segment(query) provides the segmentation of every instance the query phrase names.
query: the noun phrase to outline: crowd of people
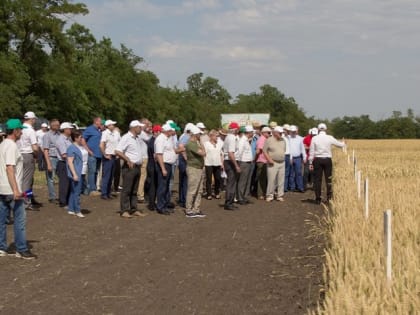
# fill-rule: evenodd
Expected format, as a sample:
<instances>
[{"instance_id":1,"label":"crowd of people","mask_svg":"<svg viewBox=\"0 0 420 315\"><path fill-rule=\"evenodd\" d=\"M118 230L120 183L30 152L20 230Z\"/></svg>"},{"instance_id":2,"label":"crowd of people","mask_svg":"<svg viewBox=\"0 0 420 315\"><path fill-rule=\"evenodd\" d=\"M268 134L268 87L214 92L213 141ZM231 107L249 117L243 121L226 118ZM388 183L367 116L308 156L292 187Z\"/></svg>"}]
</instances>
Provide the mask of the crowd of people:
<instances>
[{"instance_id":1,"label":"crowd of people","mask_svg":"<svg viewBox=\"0 0 420 315\"><path fill-rule=\"evenodd\" d=\"M152 123L146 118L131 121L127 132L122 137L116 121L95 117L90 125L83 131L70 122L61 122L56 118L42 124L39 130L34 129L37 119L35 112L27 112L22 119L11 119L7 121L5 138L0 145L0 256L7 255L6 224L13 212L16 250L16 256L28 259L36 257L27 249L25 231L25 210L38 211L42 205L36 198L36 192L32 190L37 161L40 170L45 172L46 184L48 191L48 201L66 210L69 215L84 219L81 206L81 194L87 195L109 201L119 196L120 218L144 217L147 211L138 205L147 204L148 210L164 215L170 215L177 204L184 209L185 216L189 218L202 218L206 216L201 209L201 199L221 199L224 190L224 210L235 211L239 206L252 203L251 197L268 202L285 201L285 193L290 192L304 193L313 184L316 203L321 203L321 187L323 174L327 184L327 199L332 198L331 179L332 172L331 145L342 147L346 144L326 134L327 126L323 124L309 130L305 137L300 136L298 126L285 124L281 126L273 121L266 125L255 122L242 126L232 121L223 128L208 130L202 122L186 124L183 130L171 119L161 125ZM178 168L178 196L173 196L174 175ZM58 191L54 184L58 176Z\"/></svg>"}]
</instances>

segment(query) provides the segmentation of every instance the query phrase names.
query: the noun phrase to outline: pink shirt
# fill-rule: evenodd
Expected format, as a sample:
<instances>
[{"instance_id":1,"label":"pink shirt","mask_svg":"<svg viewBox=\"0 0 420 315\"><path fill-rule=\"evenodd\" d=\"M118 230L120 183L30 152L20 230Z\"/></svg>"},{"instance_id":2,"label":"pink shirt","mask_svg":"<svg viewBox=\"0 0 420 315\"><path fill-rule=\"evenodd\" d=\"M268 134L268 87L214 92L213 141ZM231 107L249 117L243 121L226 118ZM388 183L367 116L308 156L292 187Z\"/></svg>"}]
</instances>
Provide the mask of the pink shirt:
<instances>
[{"instance_id":1,"label":"pink shirt","mask_svg":"<svg viewBox=\"0 0 420 315\"><path fill-rule=\"evenodd\" d=\"M257 164L258 162L262 163L266 163L268 162L265 156L262 152L262 150L264 146L265 142L267 138L263 136L260 136L258 140L256 145L257 151L261 150L261 154L259 154L257 160L256 159Z\"/></svg>"}]
</instances>

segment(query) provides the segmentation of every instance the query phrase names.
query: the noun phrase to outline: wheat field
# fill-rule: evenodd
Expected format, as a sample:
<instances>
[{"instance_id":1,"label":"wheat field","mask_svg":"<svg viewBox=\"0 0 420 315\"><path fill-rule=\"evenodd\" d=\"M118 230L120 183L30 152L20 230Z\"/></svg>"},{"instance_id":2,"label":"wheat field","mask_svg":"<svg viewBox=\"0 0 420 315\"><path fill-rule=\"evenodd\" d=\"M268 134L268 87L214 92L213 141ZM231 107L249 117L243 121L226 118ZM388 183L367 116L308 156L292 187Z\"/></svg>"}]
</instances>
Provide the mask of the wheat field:
<instances>
[{"instance_id":1,"label":"wheat field","mask_svg":"<svg viewBox=\"0 0 420 315\"><path fill-rule=\"evenodd\" d=\"M347 153L336 149L334 156L334 171L333 180L334 198L330 207L326 209L327 213L323 227L328 244L325 254L324 278L325 282L325 299L314 313L321 314L420 314L420 140L356 140L348 142ZM392 280L388 282L386 276L384 238L384 217L383 212L387 209L392 209ZM367 176L369 180L369 215L366 220L364 213L364 198L358 199L353 164L353 149L357 163L357 169L361 171L363 181Z\"/></svg>"}]
</instances>

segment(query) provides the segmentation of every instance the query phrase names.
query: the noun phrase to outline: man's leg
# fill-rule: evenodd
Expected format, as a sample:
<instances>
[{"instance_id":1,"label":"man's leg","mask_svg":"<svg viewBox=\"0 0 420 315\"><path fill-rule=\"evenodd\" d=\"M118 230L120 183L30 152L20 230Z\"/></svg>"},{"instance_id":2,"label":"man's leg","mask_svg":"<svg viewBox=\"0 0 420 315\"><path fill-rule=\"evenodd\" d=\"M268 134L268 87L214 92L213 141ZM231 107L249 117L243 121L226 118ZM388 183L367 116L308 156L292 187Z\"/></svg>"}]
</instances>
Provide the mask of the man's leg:
<instances>
[{"instance_id":1,"label":"man's leg","mask_svg":"<svg viewBox=\"0 0 420 315\"><path fill-rule=\"evenodd\" d=\"M232 162L230 161L224 160L224 165L225 171L227 175L227 180L225 198L225 207L229 206L229 207L233 205L234 200L235 196L236 182L236 171L234 170L234 166Z\"/></svg>"},{"instance_id":2,"label":"man's leg","mask_svg":"<svg viewBox=\"0 0 420 315\"><path fill-rule=\"evenodd\" d=\"M290 183L289 185L290 170L291 166L290 161L290 155L285 155L285 173L284 188L284 192L287 192L289 189Z\"/></svg>"},{"instance_id":3,"label":"man's leg","mask_svg":"<svg viewBox=\"0 0 420 315\"><path fill-rule=\"evenodd\" d=\"M96 183L96 175L97 165L97 161L96 157L92 156L89 155L88 160L88 187L89 193L97 190Z\"/></svg>"},{"instance_id":4,"label":"man's leg","mask_svg":"<svg viewBox=\"0 0 420 315\"><path fill-rule=\"evenodd\" d=\"M296 189L302 192L304 191L303 183L302 170L302 158L296 158L298 159L294 159L294 170L296 185Z\"/></svg>"},{"instance_id":5,"label":"man's leg","mask_svg":"<svg viewBox=\"0 0 420 315\"><path fill-rule=\"evenodd\" d=\"M143 201L145 200L145 186L147 174L147 165L148 159L146 158L147 159L143 159L140 170L140 175L138 187L137 196L138 200L142 202Z\"/></svg>"},{"instance_id":6,"label":"man's leg","mask_svg":"<svg viewBox=\"0 0 420 315\"><path fill-rule=\"evenodd\" d=\"M7 224L6 224L10 211L10 207L11 203L13 200L13 195L0 195L0 250L7 252L8 247L7 242Z\"/></svg>"},{"instance_id":7,"label":"man's leg","mask_svg":"<svg viewBox=\"0 0 420 315\"><path fill-rule=\"evenodd\" d=\"M156 165L157 179L157 187L156 198L157 202L156 207L159 212L163 212L167 211L166 206L167 206L166 201L167 188L169 180L170 180L169 175L171 174L167 174L167 176L163 176L161 168L159 165Z\"/></svg>"},{"instance_id":8,"label":"man's leg","mask_svg":"<svg viewBox=\"0 0 420 315\"><path fill-rule=\"evenodd\" d=\"M324 170L325 178L327 189L327 200L330 200L332 197L333 192L332 189L332 168L333 168L331 159L325 159L324 162Z\"/></svg>"},{"instance_id":9,"label":"man's leg","mask_svg":"<svg viewBox=\"0 0 420 315\"><path fill-rule=\"evenodd\" d=\"M57 166L57 158L53 157L50 157L51 165L52 165L52 169L51 173L48 169L45 170L46 176L47 185L48 189L48 197L49 201L53 201L57 198L54 185L54 179L56 174Z\"/></svg>"},{"instance_id":10,"label":"man's leg","mask_svg":"<svg viewBox=\"0 0 420 315\"><path fill-rule=\"evenodd\" d=\"M136 166L132 169L131 170L133 174L133 182L130 193L130 207L131 211L136 211L137 209L137 202L138 198L137 193L139 189L139 185L141 173L141 168L140 166Z\"/></svg>"},{"instance_id":11,"label":"man's leg","mask_svg":"<svg viewBox=\"0 0 420 315\"><path fill-rule=\"evenodd\" d=\"M323 167L321 163L321 159L314 159L313 163L314 171L314 184L315 200L320 203L321 199L322 177Z\"/></svg>"},{"instance_id":12,"label":"man's leg","mask_svg":"<svg viewBox=\"0 0 420 315\"><path fill-rule=\"evenodd\" d=\"M24 207L23 200L14 200L11 204L13 209L14 217L14 235L15 239L16 251L22 253L28 250L26 238L26 213Z\"/></svg>"},{"instance_id":13,"label":"man's leg","mask_svg":"<svg viewBox=\"0 0 420 315\"><path fill-rule=\"evenodd\" d=\"M113 159L109 159L103 158L102 165L102 173L101 192L101 197L104 198L108 198L110 193L111 192L108 192L109 183L111 182L112 178L112 166L114 162Z\"/></svg>"},{"instance_id":14,"label":"man's leg","mask_svg":"<svg viewBox=\"0 0 420 315\"><path fill-rule=\"evenodd\" d=\"M58 161L57 166L57 174L59 178L59 202L60 206L64 207L68 204L69 188L69 179L67 175L66 164L64 161Z\"/></svg>"},{"instance_id":15,"label":"man's leg","mask_svg":"<svg viewBox=\"0 0 420 315\"><path fill-rule=\"evenodd\" d=\"M131 211L130 199L130 195L132 190L133 182L134 178L132 169L129 168L127 163L123 163L125 164L122 167L122 171L123 183L122 190L120 194L120 213L129 212Z\"/></svg>"}]
</instances>

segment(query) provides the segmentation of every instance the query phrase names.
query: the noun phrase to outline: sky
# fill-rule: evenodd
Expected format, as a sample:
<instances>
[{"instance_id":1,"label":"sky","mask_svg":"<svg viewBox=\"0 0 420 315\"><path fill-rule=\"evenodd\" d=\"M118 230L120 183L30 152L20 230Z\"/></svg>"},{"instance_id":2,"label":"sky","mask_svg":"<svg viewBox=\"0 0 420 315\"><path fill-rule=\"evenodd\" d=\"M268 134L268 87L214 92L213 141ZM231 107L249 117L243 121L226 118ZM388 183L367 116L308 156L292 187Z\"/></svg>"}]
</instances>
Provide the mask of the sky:
<instances>
[{"instance_id":1,"label":"sky","mask_svg":"<svg viewBox=\"0 0 420 315\"><path fill-rule=\"evenodd\" d=\"M203 72L205 76L216 77L234 98L239 94L258 92L261 85L268 84L276 87L288 97L293 97L307 114L319 118L329 118L367 114L374 120L388 118L394 110L405 112L410 107L420 116L420 0L230 0L80 0L88 6L90 13L74 20L88 27L97 38L109 37L117 48L122 43L146 60L140 67L153 72L159 77L161 86L186 87L186 78L193 73Z\"/></svg>"}]
</instances>

